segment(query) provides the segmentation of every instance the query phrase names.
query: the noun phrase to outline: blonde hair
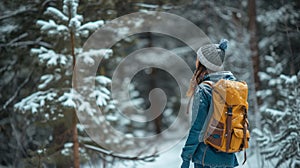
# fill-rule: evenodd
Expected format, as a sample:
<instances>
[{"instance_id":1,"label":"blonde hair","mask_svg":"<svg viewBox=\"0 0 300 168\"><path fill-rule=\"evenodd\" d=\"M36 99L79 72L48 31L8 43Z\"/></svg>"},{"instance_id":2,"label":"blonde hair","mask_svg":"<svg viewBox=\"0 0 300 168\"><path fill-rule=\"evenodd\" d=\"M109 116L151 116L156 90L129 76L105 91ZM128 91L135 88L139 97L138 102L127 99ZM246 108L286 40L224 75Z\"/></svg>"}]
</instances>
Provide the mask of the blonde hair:
<instances>
[{"instance_id":1,"label":"blonde hair","mask_svg":"<svg viewBox=\"0 0 300 168\"><path fill-rule=\"evenodd\" d=\"M189 88L186 94L186 96L191 97L192 97L195 91L196 86L200 84L204 79L204 76L208 74L208 71L206 67L200 63L200 62L197 58L196 63L196 70L195 70L193 75L191 79Z\"/></svg>"}]
</instances>

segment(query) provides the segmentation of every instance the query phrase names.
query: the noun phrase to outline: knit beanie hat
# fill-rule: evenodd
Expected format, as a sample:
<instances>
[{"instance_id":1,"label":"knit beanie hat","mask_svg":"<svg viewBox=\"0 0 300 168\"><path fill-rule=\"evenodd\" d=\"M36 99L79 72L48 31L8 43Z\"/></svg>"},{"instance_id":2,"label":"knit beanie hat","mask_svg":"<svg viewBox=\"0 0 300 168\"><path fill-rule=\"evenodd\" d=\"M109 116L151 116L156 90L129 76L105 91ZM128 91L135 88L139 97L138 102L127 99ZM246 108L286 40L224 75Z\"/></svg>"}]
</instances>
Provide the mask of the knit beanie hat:
<instances>
[{"instance_id":1,"label":"knit beanie hat","mask_svg":"<svg viewBox=\"0 0 300 168\"><path fill-rule=\"evenodd\" d=\"M223 64L224 62L225 55L225 51L227 48L227 46L228 40L224 39L222 39L219 44L211 44L205 45L199 48L199 49L197 52L197 57L198 59L201 63L203 65L208 69L215 72L224 70Z\"/></svg>"}]
</instances>

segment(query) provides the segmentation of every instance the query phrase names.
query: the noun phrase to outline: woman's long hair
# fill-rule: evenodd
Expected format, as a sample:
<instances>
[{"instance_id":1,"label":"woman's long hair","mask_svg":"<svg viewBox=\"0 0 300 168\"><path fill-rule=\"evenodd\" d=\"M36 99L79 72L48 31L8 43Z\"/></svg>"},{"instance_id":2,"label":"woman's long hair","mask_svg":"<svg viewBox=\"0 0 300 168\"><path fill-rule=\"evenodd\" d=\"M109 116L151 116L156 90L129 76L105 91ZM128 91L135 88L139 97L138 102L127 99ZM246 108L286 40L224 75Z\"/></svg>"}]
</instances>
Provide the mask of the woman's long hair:
<instances>
[{"instance_id":1,"label":"woman's long hair","mask_svg":"<svg viewBox=\"0 0 300 168\"><path fill-rule=\"evenodd\" d=\"M195 70L191 80L190 83L189 89L188 90L186 94L188 97L192 97L194 93L196 86L200 84L204 79L204 76L208 74L208 71L206 67L200 63L200 62L197 58L196 63L196 70Z\"/></svg>"}]
</instances>

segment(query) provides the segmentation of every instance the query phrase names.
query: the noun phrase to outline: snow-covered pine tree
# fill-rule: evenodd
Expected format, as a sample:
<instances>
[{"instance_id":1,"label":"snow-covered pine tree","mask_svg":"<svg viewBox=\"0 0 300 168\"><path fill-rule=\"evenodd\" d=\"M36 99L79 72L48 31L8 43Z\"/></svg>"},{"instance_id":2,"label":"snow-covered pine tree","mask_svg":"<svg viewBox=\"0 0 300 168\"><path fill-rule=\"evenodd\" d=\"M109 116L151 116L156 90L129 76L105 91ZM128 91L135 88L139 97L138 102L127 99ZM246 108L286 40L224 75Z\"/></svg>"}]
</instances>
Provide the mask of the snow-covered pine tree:
<instances>
[{"instance_id":1,"label":"snow-covered pine tree","mask_svg":"<svg viewBox=\"0 0 300 168\"><path fill-rule=\"evenodd\" d=\"M272 8L264 8L270 5L265 1L260 1L259 4L257 20L264 35L260 40L259 45L260 51L262 55L259 75L261 82L261 90L256 93L260 100L261 104L259 110L262 115L261 125L261 129L255 129L254 132L257 137L256 141L259 146L260 153L265 157L265 163L263 160L262 164L269 163L274 167L300 167L300 152L299 139L300 135L299 122L300 115L299 106L299 91L300 70L298 65L300 60L298 56L299 52L297 48L299 32L297 22L300 16L297 10L299 5L295 0L288 3L279 1L274 3Z\"/></svg>"},{"instance_id":2,"label":"snow-covered pine tree","mask_svg":"<svg viewBox=\"0 0 300 168\"><path fill-rule=\"evenodd\" d=\"M264 66L266 67L265 72L260 72L259 76L263 86L263 89L257 92L257 96L262 100L263 100L260 109L262 116L262 130L256 129L252 132L257 136L256 140L260 150L261 155L275 167L288 167L295 168L300 166L300 146L299 142L300 132L300 101L298 97L300 96L300 86L299 82L300 78L300 72L296 75L283 75L288 66L288 57L283 58L276 54L274 45L269 46L270 51L270 55L264 56Z\"/></svg>"},{"instance_id":3,"label":"snow-covered pine tree","mask_svg":"<svg viewBox=\"0 0 300 168\"><path fill-rule=\"evenodd\" d=\"M274 106L264 106L261 112L263 117L263 130L254 129L254 133L256 134L260 152L266 159L272 163L274 162L274 167L285 167L296 168L300 166L300 145L299 141L300 133L300 102L299 98L300 94L300 86L299 82L300 78L300 73L299 71L298 76L294 75L293 76L279 75L275 78L269 80L273 80L273 82L269 82L272 89L267 90L265 93L269 93L276 92L269 97L275 97L272 102L274 102ZM264 76L266 80L269 76ZM264 92L260 92L261 95ZM277 93L278 97L275 96ZM276 68L271 68L274 70Z\"/></svg>"},{"instance_id":4,"label":"snow-covered pine tree","mask_svg":"<svg viewBox=\"0 0 300 168\"><path fill-rule=\"evenodd\" d=\"M93 32L104 24L103 20L93 22L83 23L83 16L78 14L77 15L78 0L64 0L62 10L49 6L44 14L52 18L48 20L38 20L37 24L42 32L53 46L52 48L44 48L46 47L34 48L31 51L32 55L38 56L40 63L45 69L45 74L41 76L37 91L26 97L16 104L15 108L23 112L31 112L37 123L44 123L51 124L52 132L45 141L45 144L37 143L36 155L43 157L39 162L47 163L55 153L58 158L66 155L69 159L73 158L73 167L80 167L79 157L81 152L83 157L87 156L83 147L79 147L79 143L85 143L86 138L80 138L77 133L78 125L75 109L77 104L74 102L79 102L80 110L94 116L95 109L89 109L88 102L77 94L76 90L72 89L72 81L73 69L77 58L88 64L94 64L94 57L103 57L106 59L112 55L112 50L108 49L101 49L90 52L85 52L80 48L82 44L81 40L85 39ZM106 88L111 81L108 77L102 76L95 76L96 85L94 90L89 97L95 99L98 106L106 106L107 112L115 108L114 103L111 99L109 90ZM52 158L51 164L56 163L57 166L71 166L57 162L59 159ZM97 120L101 120L101 118L94 117ZM74 157L71 157L72 152Z\"/></svg>"}]
</instances>

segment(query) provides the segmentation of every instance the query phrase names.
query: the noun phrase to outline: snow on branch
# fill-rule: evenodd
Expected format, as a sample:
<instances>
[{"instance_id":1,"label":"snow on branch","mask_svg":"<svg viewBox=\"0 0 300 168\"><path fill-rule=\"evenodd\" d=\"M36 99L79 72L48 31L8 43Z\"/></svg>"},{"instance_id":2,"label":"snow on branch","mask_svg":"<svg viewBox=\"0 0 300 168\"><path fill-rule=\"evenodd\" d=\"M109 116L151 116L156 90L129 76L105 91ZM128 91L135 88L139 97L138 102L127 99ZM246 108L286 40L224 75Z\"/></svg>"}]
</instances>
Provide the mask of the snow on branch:
<instances>
[{"instance_id":1,"label":"snow on branch","mask_svg":"<svg viewBox=\"0 0 300 168\"><path fill-rule=\"evenodd\" d=\"M277 110L271 109L267 108L269 109L265 109L267 110L263 113L269 114L271 116L276 117L280 117L284 115L284 112Z\"/></svg>"},{"instance_id":2,"label":"snow on branch","mask_svg":"<svg viewBox=\"0 0 300 168\"><path fill-rule=\"evenodd\" d=\"M95 57L103 57L104 59L108 59L112 54L112 50L110 49L90 49L92 50L82 52L82 50L79 50L79 52L81 52L78 56L78 58L79 60L84 62L86 64L90 65L94 65L95 61L94 62Z\"/></svg>"},{"instance_id":3,"label":"snow on branch","mask_svg":"<svg viewBox=\"0 0 300 168\"><path fill-rule=\"evenodd\" d=\"M62 21L66 22L68 21L68 17L60 11L57 9L53 7L48 7L45 13L46 14L48 14L56 18L57 19L61 20Z\"/></svg>"},{"instance_id":4,"label":"snow on branch","mask_svg":"<svg viewBox=\"0 0 300 168\"><path fill-rule=\"evenodd\" d=\"M298 82L298 80L296 75L294 75L290 77L282 74L281 76L280 74L280 78L284 81L285 81L285 84L291 84L291 85L299 83Z\"/></svg>"},{"instance_id":5,"label":"snow on branch","mask_svg":"<svg viewBox=\"0 0 300 168\"><path fill-rule=\"evenodd\" d=\"M264 72L258 72L258 75L260 79L260 81L269 81L272 77L268 74Z\"/></svg>"},{"instance_id":6,"label":"snow on branch","mask_svg":"<svg viewBox=\"0 0 300 168\"><path fill-rule=\"evenodd\" d=\"M103 25L104 25L104 21L102 20L98 20L100 21L90 22L86 23L79 28L79 30L84 31L82 30L87 30L93 32L97 29Z\"/></svg>"},{"instance_id":7,"label":"snow on branch","mask_svg":"<svg viewBox=\"0 0 300 168\"><path fill-rule=\"evenodd\" d=\"M70 30L74 33L76 37L82 37L86 38L90 35L89 34L93 32L97 29L104 25L104 21L102 20L95 21L93 22L89 22L82 25L83 20L83 16L78 14L77 13L78 1L76 0L65 0L64 3L63 7L63 11L62 13L59 9L52 7L48 7L45 13L53 17L58 23L62 23L63 24L58 24L53 20L50 19L49 21L39 20L37 21L37 25L41 27L41 31L51 37L52 36L57 36L57 35L61 36L65 39L70 36Z\"/></svg>"},{"instance_id":8,"label":"snow on branch","mask_svg":"<svg viewBox=\"0 0 300 168\"><path fill-rule=\"evenodd\" d=\"M63 106L67 107L71 107L76 108L76 104L75 102L76 96L72 91L71 89L71 92L65 92L62 96L58 98L58 102L59 101L61 102Z\"/></svg>"},{"instance_id":9,"label":"snow on branch","mask_svg":"<svg viewBox=\"0 0 300 168\"><path fill-rule=\"evenodd\" d=\"M75 30L75 31L79 29L81 25L81 20L82 20L80 16L81 15L77 15L71 19L68 26L73 30Z\"/></svg>"},{"instance_id":10,"label":"snow on branch","mask_svg":"<svg viewBox=\"0 0 300 168\"><path fill-rule=\"evenodd\" d=\"M82 89L87 91L87 95L91 101L92 100L95 101L97 105L101 107L106 106L110 104L111 98L110 96L111 92L106 88L109 83L110 85L111 81L112 80L107 77L103 76L97 76L95 77L88 77L84 79L84 82L88 85L89 85L88 83L95 81L95 86L93 89L88 87L86 88L82 88Z\"/></svg>"},{"instance_id":11,"label":"snow on branch","mask_svg":"<svg viewBox=\"0 0 300 168\"><path fill-rule=\"evenodd\" d=\"M99 89L101 90L95 90L90 94L90 98L96 98L96 102L98 106L106 106L107 104L107 100L111 99L110 98L109 96L110 92L107 90L105 90L104 92L103 88ZM107 91L109 92L107 93L106 91Z\"/></svg>"},{"instance_id":12,"label":"snow on branch","mask_svg":"<svg viewBox=\"0 0 300 168\"><path fill-rule=\"evenodd\" d=\"M43 107L44 106L46 101L53 101L57 95L58 94L50 90L46 91L40 91L36 92L29 96L23 99L22 100L22 101L14 105L15 108L19 110L24 112L25 111L31 111L33 114L39 111L39 109Z\"/></svg>"},{"instance_id":13,"label":"snow on branch","mask_svg":"<svg viewBox=\"0 0 300 168\"><path fill-rule=\"evenodd\" d=\"M66 14L71 18L72 18L77 14L78 0L64 0L63 5L63 12Z\"/></svg>"},{"instance_id":14,"label":"snow on branch","mask_svg":"<svg viewBox=\"0 0 300 168\"><path fill-rule=\"evenodd\" d=\"M148 10L158 10L156 9L161 8L165 10L169 10L175 8L174 6L168 5L162 5L162 6L154 4L140 3L135 3L135 7L136 6L147 9Z\"/></svg>"},{"instance_id":15,"label":"snow on branch","mask_svg":"<svg viewBox=\"0 0 300 168\"><path fill-rule=\"evenodd\" d=\"M111 79L105 76L101 76L103 75L99 76L96 76L95 79L97 83L98 81L98 83L103 85L107 85L111 83Z\"/></svg>"},{"instance_id":16,"label":"snow on branch","mask_svg":"<svg viewBox=\"0 0 300 168\"><path fill-rule=\"evenodd\" d=\"M56 24L54 20L49 20L48 22L43 20L38 20L37 23L37 25L41 27L41 31L44 33L48 33L46 34L51 37L51 36L60 35L68 36L69 28L64 25L60 25Z\"/></svg>"},{"instance_id":17,"label":"snow on branch","mask_svg":"<svg viewBox=\"0 0 300 168\"><path fill-rule=\"evenodd\" d=\"M44 75L41 77L41 81L44 83L39 84L38 88L41 89L42 89L46 88L49 83L54 79L54 76L51 74L46 74L48 75Z\"/></svg>"},{"instance_id":18,"label":"snow on branch","mask_svg":"<svg viewBox=\"0 0 300 168\"><path fill-rule=\"evenodd\" d=\"M61 54L57 54L54 50L47 49L43 47L39 47L41 48L35 48L31 49L31 54L36 55L38 55L39 60L41 63L45 63L48 66L58 66L56 65L66 66L68 62L69 63L72 58L71 56Z\"/></svg>"}]
</instances>

